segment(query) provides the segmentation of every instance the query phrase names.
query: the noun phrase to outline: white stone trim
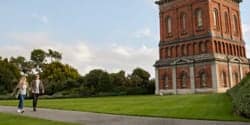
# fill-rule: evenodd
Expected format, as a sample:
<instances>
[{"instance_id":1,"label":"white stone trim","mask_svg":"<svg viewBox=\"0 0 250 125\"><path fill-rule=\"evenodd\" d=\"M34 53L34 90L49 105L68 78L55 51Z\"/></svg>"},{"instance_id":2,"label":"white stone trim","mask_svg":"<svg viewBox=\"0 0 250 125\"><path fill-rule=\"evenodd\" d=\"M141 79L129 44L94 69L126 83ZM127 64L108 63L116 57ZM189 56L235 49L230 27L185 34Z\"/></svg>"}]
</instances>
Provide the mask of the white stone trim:
<instances>
[{"instance_id":1,"label":"white stone trim","mask_svg":"<svg viewBox=\"0 0 250 125\"><path fill-rule=\"evenodd\" d=\"M232 87L233 87L233 83L232 74L232 67L230 62L229 61L228 66L229 70L228 68L229 72L229 88Z\"/></svg>"},{"instance_id":2,"label":"white stone trim","mask_svg":"<svg viewBox=\"0 0 250 125\"><path fill-rule=\"evenodd\" d=\"M172 75L173 89L175 90L174 94L177 94L177 90L176 79L177 78L176 75L176 67L175 66L171 69L174 69L172 71Z\"/></svg>"},{"instance_id":3,"label":"white stone trim","mask_svg":"<svg viewBox=\"0 0 250 125\"><path fill-rule=\"evenodd\" d=\"M161 93L163 94L161 95L168 94L175 94L176 90L172 89L162 90L162 89L158 92Z\"/></svg>"},{"instance_id":4,"label":"white stone trim","mask_svg":"<svg viewBox=\"0 0 250 125\"><path fill-rule=\"evenodd\" d=\"M211 93L209 92L213 93L216 93L217 92L216 89L212 88L198 88L200 89L196 89L195 92L198 93Z\"/></svg>"},{"instance_id":5,"label":"white stone trim","mask_svg":"<svg viewBox=\"0 0 250 125\"><path fill-rule=\"evenodd\" d=\"M159 89L159 72L158 68L155 68L155 94L158 95L160 94Z\"/></svg>"},{"instance_id":6,"label":"white stone trim","mask_svg":"<svg viewBox=\"0 0 250 125\"><path fill-rule=\"evenodd\" d=\"M217 90L219 86L218 81L219 83L218 78L218 74L217 76L218 71L217 64L215 61L214 64L213 62L211 66L212 70L211 69L212 73L212 83L213 89Z\"/></svg>"},{"instance_id":7,"label":"white stone trim","mask_svg":"<svg viewBox=\"0 0 250 125\"><path fill-rule=\"evenodd\" d=\"M195 93L191 90L193 89L177 89L177 94L192 94Z\"/></svg>"},{"instance_id":8,"label":"white stone trim","mask_svg":"<svg viewBox=\"0 0 250 125\"><path fill-rule=\"evenodd\" d=\"M218 93L223 93L227 92L227 90L231 89L229 87L225 88L222 87L218 89L217 92Z\"/></svg>"},{"instance_id":9,"label":"white stone trim","mask_svg":"<svg viewBox=\"0 0 250 125\"><path fill-rule=\"evenodd\" d=\"M242 80L244 75L243 74L242 64L238 64L240 65L240 82ZM236 84L237 84L237 83L236 82Z\"/></svg>"},{"instance_id":10,"label":"white stone trim","mask_svg":"<svg viewBox=\"0 0 250 125\"><path fill-rule=\"evenodd\" d=\"M195 93L195 87L194 74L194 66L192 65L189 66L190 70L190 81L192 93Z\"/></svg>"}]
</instances>

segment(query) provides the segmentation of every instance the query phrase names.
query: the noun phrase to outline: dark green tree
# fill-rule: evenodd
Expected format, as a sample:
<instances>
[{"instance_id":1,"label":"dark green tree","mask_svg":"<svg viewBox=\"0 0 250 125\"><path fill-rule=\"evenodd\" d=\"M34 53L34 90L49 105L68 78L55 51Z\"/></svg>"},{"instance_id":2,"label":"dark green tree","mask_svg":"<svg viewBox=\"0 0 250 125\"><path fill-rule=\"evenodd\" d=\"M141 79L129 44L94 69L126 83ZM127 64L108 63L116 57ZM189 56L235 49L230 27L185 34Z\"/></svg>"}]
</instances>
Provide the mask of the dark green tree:
<instances>
[{"instance_id":1,"label":"dark green tree","mask_svg":"<svg viewBox=\"0 0 250 125\"><path fill-rule=\"evenodd\" d=\"M62 54L60 52L50 49L49 48L47 55L50 59L52 63L53 62L56 61L60 61L62 58Z\"/></svg>"},{"instance_id":2,"label":"dark green tree","mask_svg":"<svg viewBox=\"0 0 250 125\"><path fill-rule=\"evenodd\" d=\"M41 72L45 59L47 55L47 54L44 50L40 49L34 49L31 53L31 57L30 58L33 62L34 63L34 67L32 68L34 68L39 72Z\"/></svg>"},{"instance_id":3,"label":"dark green tree","mask_svg":"<svg viewBox=\"0 0 250 125\"><path fill-rule=\"evenodd\" d=\"M112 73L111 75L113 84L115 85L113 86L120 87L125 87L127 84L128 80L127 80L125 71L121 71L117 73Z\"/></svg>"},{"instance_id":4,"label":"dark green tree","mask_svg":"<svg viewBox=\"0 0 250 125\"><path fill-rule=\"evenodd\" d=\"M47 94L51 95L57 92L58 92L69 89L70 85L73 85L70 87L76 87L76 82L79 78L80 76L77 70L72 67L68 65L65 65L59 62L51 62L53 63L44 65L43 71L41 74L42 79L45 81L46 91Z\"/></svg>"},{"instance_id":5,"label":"dark green tree","mask_svg":"<svg viewBox=\"0 0 250 125\"><path fill-rule=\"evenodd\" d=\"M107 72L104 72L100 75L98 83L97 91L102 92L110 92L114 89L113 88L111 77Z\"/></svg>"},{"instance_id":6,"label":"dark green tree","mask_svg":"<svg viewBox=\"0 0 250 125\"><path fill-rule=\"evenodd\" d=\"M16 57L11 57L10 59L10 63L14 64L15 65L19 68L20 72L22 72L26 74L30 74L31 71L34 66L34 63L30 61L26 61L25 57L19 56L18 57L14 58Z\"/></svg>"},{"instance_id":7,"label":"dark green tree","mask_svg":"<svg viewBox=\"0 0 250 125\"><path fill-rule=\"evenodd\" d=\"M151 73L149 73L143 69L141 68L137 68L135 70L134 68L132 75L130 76L131 78L132 85L133 84L138 87L145 87L143 88L147 87L148 83L149 85L150 74Z\"/></svg>"},{"instance_id":8,"label":"dark green tree","mask_svg":"<svg viewBox=\"0 0 250 125\"><path fill-rule=\"evenodd\" d=\"M1 65L0 72L0 93L5 94L3 93L8 93L12 92L12 91L17 84L19 80L20 76L20 73L18 67L17 67L13 64L9 63L7 59L3 60L0 60L0 67Z\"/></svg>"}]
</instances>

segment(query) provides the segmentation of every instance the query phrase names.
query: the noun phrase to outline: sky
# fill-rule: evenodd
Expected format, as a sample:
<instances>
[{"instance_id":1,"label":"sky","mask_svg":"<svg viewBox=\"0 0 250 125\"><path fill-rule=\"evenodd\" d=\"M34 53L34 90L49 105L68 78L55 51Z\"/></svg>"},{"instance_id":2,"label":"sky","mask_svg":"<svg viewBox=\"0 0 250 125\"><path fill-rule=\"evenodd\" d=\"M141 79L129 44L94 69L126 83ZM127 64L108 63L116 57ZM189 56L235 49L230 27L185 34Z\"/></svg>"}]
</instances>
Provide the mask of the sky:
<instances>
[{"instance_id":1,"label":"sky","mask_svg":"<svg viewBox=\"0 0 250 125\"><path fill-rule=\"evenodd\" d=\"M154 75L154 70L153 65L158 58L159 28L158 7L154 4L154 0L80 0L0 0L0 56L4 57L19 56L23 56L29 59L31 51L36 48L40 48L45 50L52 49L62 52L63 56L63 62L69 64L77 69L83 75L96 68L111 72L117 72L124 69L127 73L131 73L134 68L140 67L145 69ZM247 9L250 5L250 0L245 0L241 5L242 24L244 29L244 38L246 42L248 55L250 56L250 16Z\"/></svg>"}]
</instances>

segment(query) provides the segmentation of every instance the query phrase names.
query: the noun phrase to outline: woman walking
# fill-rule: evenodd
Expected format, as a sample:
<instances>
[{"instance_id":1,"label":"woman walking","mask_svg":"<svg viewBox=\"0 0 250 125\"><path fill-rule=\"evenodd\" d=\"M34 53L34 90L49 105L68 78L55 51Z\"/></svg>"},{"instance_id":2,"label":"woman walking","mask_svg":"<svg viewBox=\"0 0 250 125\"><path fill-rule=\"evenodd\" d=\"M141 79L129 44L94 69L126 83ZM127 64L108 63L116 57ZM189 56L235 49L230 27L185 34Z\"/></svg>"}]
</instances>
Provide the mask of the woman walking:
<instances>
[{"instance_id":1,"label":"woman walking","mask_svg":"<svg viewBox=\"0 0 250 125\"><path fill-rule=\"evenodd\" d=\"M24 113L24 100L28 92L28 84L27 80L25 76L23 76L20 80L17 86L16 87L14 92L16 92L16 96L18 97L19 101L17 112L20 113Z\"/></svg>"}]
</instances>

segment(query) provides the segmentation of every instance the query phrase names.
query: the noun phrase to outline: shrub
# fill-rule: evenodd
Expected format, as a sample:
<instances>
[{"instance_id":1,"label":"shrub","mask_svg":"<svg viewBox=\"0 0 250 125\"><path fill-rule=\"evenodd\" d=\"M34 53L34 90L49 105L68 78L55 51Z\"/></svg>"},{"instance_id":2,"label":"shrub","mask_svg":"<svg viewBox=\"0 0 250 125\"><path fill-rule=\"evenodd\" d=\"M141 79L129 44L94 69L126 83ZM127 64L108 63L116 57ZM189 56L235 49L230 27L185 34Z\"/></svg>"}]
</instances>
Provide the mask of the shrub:
<instances>
[{"instance_id":1,"label":"shrub","mask_svg":"<svg viewBox=\"0 0 250 125\"><path fill-rule=\"evenodd\" d=\"M135 95L148 94L147 91L147 89L145 88L135 87L131 87L126 89L127 93L127 95Z\"/></svg>"},{"instance_id":2,"label":"shrub","mask_svg":"<svg viewBox=\"0 0 250 125\"><path fill-rule=\"evenodd\" d=\"M243 116L250 118L250 74L248 74L240 83L233 88L228 91L228 93L232 98L233 108L236 113Z\"/></svg>"}]
</instances>

